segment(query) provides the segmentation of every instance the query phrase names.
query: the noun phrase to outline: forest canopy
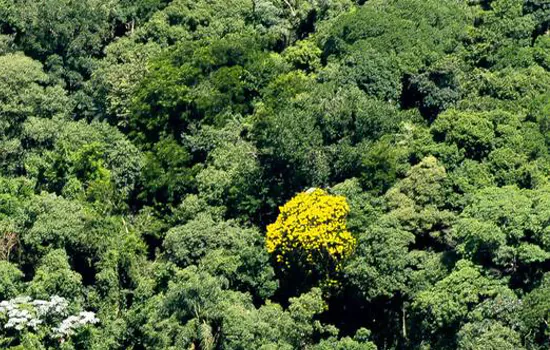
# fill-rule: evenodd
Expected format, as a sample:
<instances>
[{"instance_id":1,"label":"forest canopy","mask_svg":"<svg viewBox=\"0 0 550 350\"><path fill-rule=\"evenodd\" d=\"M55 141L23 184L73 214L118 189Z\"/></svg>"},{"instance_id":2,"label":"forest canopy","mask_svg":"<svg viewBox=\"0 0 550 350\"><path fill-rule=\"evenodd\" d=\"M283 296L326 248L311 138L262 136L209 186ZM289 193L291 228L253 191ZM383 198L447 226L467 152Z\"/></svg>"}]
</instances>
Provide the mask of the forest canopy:
<instances>
[{"instance_id":1,"label":"forest canopy","mask_svg":"<svg viewBox=\"0 0 550 350\"><path fill-rule=\"evenodd\" d=\"M357 350L394 349L533 350L550 348L550 0L0 0L0 349L44 349Z\"/></svg>"}]
</instances>

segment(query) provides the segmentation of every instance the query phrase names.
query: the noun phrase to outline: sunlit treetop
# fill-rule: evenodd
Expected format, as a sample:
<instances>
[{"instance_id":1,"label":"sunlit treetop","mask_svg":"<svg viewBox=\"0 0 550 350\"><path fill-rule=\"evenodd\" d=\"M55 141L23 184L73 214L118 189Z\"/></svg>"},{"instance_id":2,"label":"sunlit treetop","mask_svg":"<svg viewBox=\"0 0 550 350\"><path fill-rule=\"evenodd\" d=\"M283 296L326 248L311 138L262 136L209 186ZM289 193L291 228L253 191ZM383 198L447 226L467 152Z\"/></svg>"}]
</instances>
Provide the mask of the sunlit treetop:
<instances>
[{"instance_id":1,"label":"sunlit treetop","mask_svg":"<svg viewBox=\"0 0 550 350\"><path fill-rule=\"evenodd\" d=\"M290 260L297 259L311 266L324 266L328 264L336 270L340 269L342 260L351 255L356 245L356 240L346 228L346 218L350 209L345 197L332 195L321 189L313 189L298 194L283 206L279 208L280 214L275 222L267 227L267 236L266 245L268 252L275 255L277 262L283 264L284 267L290 267Z\"/></svg>"}]
</instances>

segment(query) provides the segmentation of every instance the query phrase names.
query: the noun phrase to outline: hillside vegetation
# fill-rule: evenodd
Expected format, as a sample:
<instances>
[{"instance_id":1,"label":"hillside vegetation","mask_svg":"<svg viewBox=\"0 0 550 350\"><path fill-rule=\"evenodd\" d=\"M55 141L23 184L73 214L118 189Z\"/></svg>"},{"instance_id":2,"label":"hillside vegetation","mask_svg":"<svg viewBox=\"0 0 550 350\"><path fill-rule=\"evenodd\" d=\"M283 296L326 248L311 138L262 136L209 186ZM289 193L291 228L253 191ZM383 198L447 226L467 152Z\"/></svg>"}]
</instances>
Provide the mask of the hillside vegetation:
<instances>
[{"instance_id":1,"label":"hillside vegetation","mask_svg":"<svg viewBox=\"0 0 550 350\"><path fill-rule=\"evenodd\" d=\"M476 350L549 349L550 341L550 0L0 0L0 348L6 349L297 350L453 349Z\"/></svg>"}]
</instances>

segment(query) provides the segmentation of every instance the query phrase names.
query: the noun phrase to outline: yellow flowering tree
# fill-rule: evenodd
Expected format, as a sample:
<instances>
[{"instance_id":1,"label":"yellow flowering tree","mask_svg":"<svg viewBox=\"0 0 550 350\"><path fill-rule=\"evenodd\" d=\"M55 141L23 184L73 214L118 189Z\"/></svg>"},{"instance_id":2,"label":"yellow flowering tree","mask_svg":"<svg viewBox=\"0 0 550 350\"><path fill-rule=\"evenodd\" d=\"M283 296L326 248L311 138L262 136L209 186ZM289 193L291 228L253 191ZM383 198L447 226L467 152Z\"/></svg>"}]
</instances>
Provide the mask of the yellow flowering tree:
<instances>
[{"instance_id":1,"label":"yellow flowering tree","mask_svg":"<svg viewBox=\"0 0 550 350\"><path fill-rule=\"evenodd\" d=\"M310 271L315 270L323 277L328 277L332 273L340 270L342 261L352 254L356 245L356 240L346 228L346 218L350 209L345 197L332 195L321 189L313 189L298 194L283 206L279 208L280 213L275 223L268 225L267 230L266 245L268 252L275 256L277 262L285 269L293 268L295 264L301 265Z\"/></svg>"}]
</instances>

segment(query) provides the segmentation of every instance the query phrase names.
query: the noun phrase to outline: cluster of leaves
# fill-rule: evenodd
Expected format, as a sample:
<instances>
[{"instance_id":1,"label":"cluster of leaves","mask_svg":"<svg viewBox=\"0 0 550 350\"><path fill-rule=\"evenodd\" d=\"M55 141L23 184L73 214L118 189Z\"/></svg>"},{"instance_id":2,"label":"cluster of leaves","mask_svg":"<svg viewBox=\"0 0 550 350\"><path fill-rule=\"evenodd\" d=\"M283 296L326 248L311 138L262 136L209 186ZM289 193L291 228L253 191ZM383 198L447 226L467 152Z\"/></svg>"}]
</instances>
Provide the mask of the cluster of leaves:
<instances>
[{"instance_id":1,"label":"cluster of leaves","mask_svg":"<svg viewBox=\"0 0 550 350\"><path fill-rule=\"evenodd\" d=\"M29 296L24 312L1 316L0 345L8 349L354 349L547 349L550 345L550 4L545 0L33 0L0 0L0 301ZM72 318L62 322L69 312L37 323L31 300L48 301L53 295L65 299ZM101 321L92 327L73 328L96 318Z\"/></svg>"}]
</instances>

